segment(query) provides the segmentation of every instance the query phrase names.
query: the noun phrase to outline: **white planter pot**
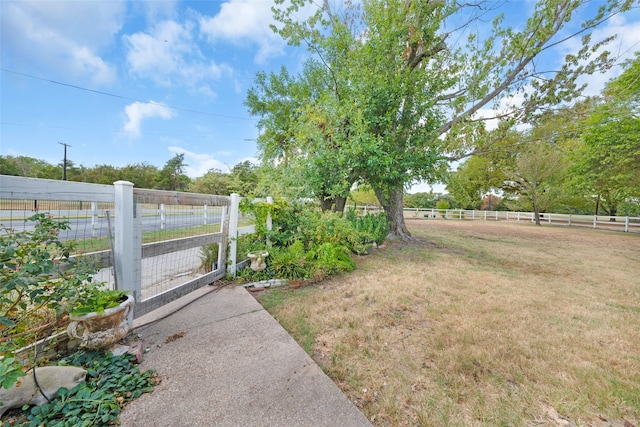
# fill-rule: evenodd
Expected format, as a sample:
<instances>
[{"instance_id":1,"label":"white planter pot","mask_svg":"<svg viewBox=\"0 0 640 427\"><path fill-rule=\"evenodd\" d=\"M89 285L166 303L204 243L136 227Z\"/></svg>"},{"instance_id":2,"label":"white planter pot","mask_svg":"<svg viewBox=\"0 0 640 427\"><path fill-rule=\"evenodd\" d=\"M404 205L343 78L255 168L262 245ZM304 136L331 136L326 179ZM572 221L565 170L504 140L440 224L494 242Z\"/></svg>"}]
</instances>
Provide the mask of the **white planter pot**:
<instances>
[{"instance_id":1,"label":"white planter pot","mask_svg":"<svg viewBox=\"0 0 640 427\"><path fill-rule=\"evenodd\" d=\"M115 307L107 309L102 313L93 312L80 316L70 315L69 317L71 321L67 328L67 333L70 337L75 338L80 340L80 346L91 349L105 348L115 343L124 337L130 331L128 320L128 316L132 309L135 301L132 295L127 295L127 299L119 305Z\"/></svg>"}]
</instances>

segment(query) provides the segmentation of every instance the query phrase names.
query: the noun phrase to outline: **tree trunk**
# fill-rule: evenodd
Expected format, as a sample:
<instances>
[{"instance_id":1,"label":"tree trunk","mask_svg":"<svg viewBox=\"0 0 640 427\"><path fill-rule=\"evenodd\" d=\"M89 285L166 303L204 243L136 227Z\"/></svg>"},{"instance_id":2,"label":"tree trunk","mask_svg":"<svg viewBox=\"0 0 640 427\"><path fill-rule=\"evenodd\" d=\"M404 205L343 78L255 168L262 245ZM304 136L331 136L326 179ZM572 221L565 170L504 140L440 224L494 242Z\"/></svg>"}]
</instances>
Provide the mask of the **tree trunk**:
<instances>
[{"instance_id":1,"label":"tree trunk","mask_svg":"<svg viewBox=\"0 0 640 427\"><path fill-rule=\"evenodd\" d=\"M331 208L333 204L333 198L329 197L327 194L323 193L320 198L320 203L321 209L323 213L331 209Z\"/></svg>"},{"instance_id":2,"label":"tree trunk","mask_svg":"<svg viewBox=\"0 0 640 427\"><path fill-rule=\"evenodd\" d=\"M327 211L332 210L335 212L343 212L346 204L347 199L346 197L338 196L331 197L329 196L323 196L320 201L321 209L323 213Z\"/></svg>"},{"instance_id":3,"label":"tree trunk","mask_svg":"<svg viewBox=\"0 0 640 427\"><path fill-rule=\"evenodd\" d=\"M392 240L401 240L406 241L413 240L413 237L406 226L403 213L403 186L400 185L387 191L374 188L374 191L380 203L383 207L390 224L390 230L387 239Z\"/></svg>"}]
</instances>

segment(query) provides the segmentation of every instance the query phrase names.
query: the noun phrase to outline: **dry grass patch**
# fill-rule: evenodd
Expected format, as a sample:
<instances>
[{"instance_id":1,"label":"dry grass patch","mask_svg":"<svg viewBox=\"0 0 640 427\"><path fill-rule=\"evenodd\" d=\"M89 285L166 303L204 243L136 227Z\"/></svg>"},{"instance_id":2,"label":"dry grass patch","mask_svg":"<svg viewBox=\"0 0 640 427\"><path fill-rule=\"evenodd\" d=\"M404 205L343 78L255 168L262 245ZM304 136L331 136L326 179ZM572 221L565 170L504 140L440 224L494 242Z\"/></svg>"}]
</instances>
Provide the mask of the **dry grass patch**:
<instances>
[{"instance_id":1,"label":"dry grass patch","mask_svg":"<svg viewBox=\"0 0 640 427\"><path fill-rule=\"evenodd\" d=\"M422 243L410 245L393 244L358 260L358 269L351 274L307 288L273 291L260 298L270 312L285 326L376 426L565 425L617 426L640 424L640 236L621 233L503 223L425 220L408 222L413 234L424 239Z\"/></svg>"}]
</instances>

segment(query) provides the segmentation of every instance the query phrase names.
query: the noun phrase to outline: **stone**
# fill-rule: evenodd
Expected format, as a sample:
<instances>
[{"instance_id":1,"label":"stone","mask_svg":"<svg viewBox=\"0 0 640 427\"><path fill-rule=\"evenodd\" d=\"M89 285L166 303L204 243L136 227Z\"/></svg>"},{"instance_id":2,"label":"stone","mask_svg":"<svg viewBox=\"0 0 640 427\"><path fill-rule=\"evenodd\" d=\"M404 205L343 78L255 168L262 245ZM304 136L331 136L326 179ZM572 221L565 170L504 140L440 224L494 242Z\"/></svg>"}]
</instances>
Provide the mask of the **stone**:
<instances>
[{"instance_id":1,"label":"stone","mask_svg":"<svg viewBox=\"0 0 640 427\"><path fill-rule=\"evenodd\" d=\"M142 342L136 342L129 346L128 351L127 349L128 352L136 357L136 363L138 364L142 363L143 353Z\"/></svg>"},{"instance_id":2,"label":"stone","mask_svg":"<svg viewBox=\"0 0 640 427\"><path fill-rule=\"evenodd\" d=\"M87 371L79 367L67 366L46 366L36 368L36 377L41 391L51 400L58 396L58 392L61 387L72 389L78 384L84 382ZM8 389L0 388L0 417L9 409L20 407L26 404L33 405L39 405L48 402L36 386L34 378L33 369L27 375L19 378L12 388Z\"/></svg>"}]
</instances>

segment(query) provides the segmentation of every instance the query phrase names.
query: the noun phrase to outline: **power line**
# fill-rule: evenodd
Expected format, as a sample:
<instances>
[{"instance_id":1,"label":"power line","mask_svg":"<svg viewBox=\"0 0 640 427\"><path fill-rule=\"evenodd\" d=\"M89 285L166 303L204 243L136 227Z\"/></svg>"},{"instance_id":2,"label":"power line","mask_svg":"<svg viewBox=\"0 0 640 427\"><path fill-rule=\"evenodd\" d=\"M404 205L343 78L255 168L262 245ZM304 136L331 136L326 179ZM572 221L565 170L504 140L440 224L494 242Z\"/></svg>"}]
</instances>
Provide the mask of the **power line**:
<instances>
[{"instance_id":1,"label":"power line","mask_svg":"<svg viewBox=\"0 0 640 427\"><path fill-rule=\"evenodd\" d=\"M256 118L231 116L184 108L148 101L141 100L107 92L87 88L50 79L35 76L28 74L2 68L0 68L1 71L25 77L50 83L94 93L101 95L152 105L166 107L178 111L182 111L191 113L224 118L243 120L258 120Z\"/></svg>"}]
</instances>

